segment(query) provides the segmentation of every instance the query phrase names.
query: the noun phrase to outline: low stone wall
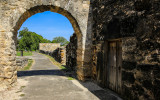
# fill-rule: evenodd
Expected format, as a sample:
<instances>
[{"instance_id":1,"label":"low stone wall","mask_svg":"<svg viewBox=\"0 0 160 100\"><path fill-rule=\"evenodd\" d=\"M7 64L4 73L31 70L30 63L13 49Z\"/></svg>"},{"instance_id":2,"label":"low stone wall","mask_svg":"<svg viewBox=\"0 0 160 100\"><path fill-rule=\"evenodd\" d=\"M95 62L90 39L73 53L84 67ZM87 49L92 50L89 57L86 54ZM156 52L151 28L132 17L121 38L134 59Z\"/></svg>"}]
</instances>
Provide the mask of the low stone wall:
<instances>
[{"instance_id":1,"label":"low stone wall","mask_svg":"<svg viewBox=\"0 0 160 100\"><path fill-rule=\"evenodd\" d=\"M60 47L62 48L57 48L54 52L50 53L50 56L54 57L54 59L64 65L66 65L66 51L65 47Z\"/></svg>"},{"instance_id":2,"label":"low stone wall","mask_svg":"<svg viewBox=\"0 0 160 100\"><path fill-rule=\"evenodd\" d=\"M53 52L58 48L60 48L60 43L40 43L39 46L39 50L41 51L45 51L47 53L48 52L49 53Z\"/></svg>"},{"instance_id":3,"label":"low stone wall","mask_svg":"<svg viewBox=\"0 0 160 100\"><path fill-rule=\"evenodd\" d=\"M66 51L65 47L60 47L60 43L41 43L39 44L40 48L39 46L39 52L42 53L52 56L55 60L64 65L66 64Z\"/></svg>"},{"instance_id":4,"label":"low stone wall","mask_svg":"<svg viewBox=\"0 0 160 100\"><path fill-rule=\"evenodd\" d=\"M72 34L74 35L70 37L70 42L66 47L66 66L70 68L71 70L75 70L77 65L77 52L76 54L77 46L77 38L76 34Z\"/></svg>"},{"instance_id":5,"label":"low stone wall","mask_svg":"<svg viewBox=\"0 0 160 100\"><path fill-rule=\"evenodd\" d=\"M18 68L21 68L25 66L25 64L26 66L28 62L28 58L22 57L16 57L16 64Z\"/></svg>"}]
</instances>

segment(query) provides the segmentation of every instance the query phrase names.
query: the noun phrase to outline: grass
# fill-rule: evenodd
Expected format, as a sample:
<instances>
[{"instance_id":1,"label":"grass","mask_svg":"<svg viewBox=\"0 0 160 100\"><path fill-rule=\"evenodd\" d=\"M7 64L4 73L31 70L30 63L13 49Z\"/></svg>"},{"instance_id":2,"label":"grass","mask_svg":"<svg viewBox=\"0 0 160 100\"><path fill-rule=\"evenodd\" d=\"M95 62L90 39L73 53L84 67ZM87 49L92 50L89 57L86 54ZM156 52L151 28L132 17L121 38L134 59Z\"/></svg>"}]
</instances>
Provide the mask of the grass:
<instances>
[{"instance_id":1,"label":"grass","mask_svg":"<svg viewBox=\"0 0 160 100\"><path fill-rule=\"evenodd\" d=\"M21 86L19 91L15 92L17 93L22 92L23 88L27 87L25 86Z\"/></svg>"},{"instance_id":2,"label":"grass","mask_svg":"<svg viewBox=\"0 0 160 100\"><path fill-rule=\"evenodd\" d=\"M23 56L32 56L32 52L30 51L23 51ZM18 50L16 56L21 56L21 52L19 51Z\"/></svg>"},{"instance_id":3,"label":"grass","mask_svg":"<svg viewBox=\"0 0 160 100\"><path fill-rule=\"evenodd\" d=\"M49 58L52 63L60 68L60 69L65 70L67 68L63 66L62 65L62 64L58 62L52 57L48 55L40 53L43 55L44 55Z\"/></svg>"},{"instance_id":4,"label":"grass","mask_svg":"<svg viewBox=\"0 0 160 100\"><path fill-rule=\"evenodd\" d=\"M23 92L21 91L17 91L16 93Z\"/></svg>"},{"instance_id":5,"label":"grass","mask_svg":"<svg viewBox=\"0 0 160 100\"><path fill-rule=\"evenodd\" d=\"M26 87L27 86L21 86L20 90L21 89L22 89Z\"/></svg>"},{"instance_id":6,"label":"grass","mask_svg":"<svg viewBox=\"0 0 160 100\"><path fill-rule=\"evenodd\" d=\"M31 59L29 59L28 62L27 66L25 66L25 67L18 70L19 71L23 71L30 70L31 67L34 61Z\"/></svg>"},{"instance_id":7,"label":"grass","mask_svg":"<svg viewBox=\"0 0 160 100\"><path fill-rule=\"evenodd\" d=\"M68 80L74 80L74 78L70 77L68 77Z\"/></svg>"},{"instance_id":8,"label":"grass","mask_svg":"<svg viewBox=\"0 0 160 100\"><path fill-rule=\"evenodd\" d=\"M26 95L24 94L19 95L22 97Z\"/></svg>"}]
</instances>

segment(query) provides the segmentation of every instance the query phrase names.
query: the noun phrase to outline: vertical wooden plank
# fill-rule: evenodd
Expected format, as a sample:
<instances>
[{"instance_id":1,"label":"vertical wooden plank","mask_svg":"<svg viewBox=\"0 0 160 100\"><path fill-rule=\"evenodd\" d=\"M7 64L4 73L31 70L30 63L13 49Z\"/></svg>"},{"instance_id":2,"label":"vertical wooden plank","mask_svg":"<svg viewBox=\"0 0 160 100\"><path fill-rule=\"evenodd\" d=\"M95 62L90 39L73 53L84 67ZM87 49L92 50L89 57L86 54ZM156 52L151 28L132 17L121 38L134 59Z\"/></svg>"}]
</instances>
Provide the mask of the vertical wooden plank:
<instances>
[{"instance_id":1,"label":"vertical wooden plank","mask_svg":"<svg viewBox=\"0 0 160 100\"><path fill-rule=\"evenodd\" d=\"M113 90L116 90L116 57L117 59L116 54L117 50L116 49L116 42L114 40L113 44L113 48L112 46L113 50L113 62L112 60L113 72L112 70L113 74Z\"/></svg>"},{"instance_id":2,"label":"vertical wooden plank","mask_svg":"<svg viewBox=\"0 0 160 100\"><path fill-rule=\"evenodd\" d=\"M107 68L107 74L106 72L107 76L107 86L109 89L110 85L110 53L109 55L110 49L110 45L108 41L107 42L107 53L106 51L107 55L107 60L106 62L107 66L106 64Z\"/></svg>"},{"instance_id":3,"label":"vertical wooden plank","mask_svg":"<svg viewBox=\"0 0 160 100\"><path fill-rule=\"evenodd\" d=\"M108 62L108 41L105 41L105 45L104 50L105 51L104 55L105 53L104 58L104 75L103 73L104 77L104 87L107 87L108 75L107 62L108 64L107 60Z\"/></svg>"},{"instance_id":4,"label":"vertical wooden plank","mask_svg":"<svg viewBox=\"0 0 160 100\"><path fill-rule=\"evenodd\" d=\"M121 93L122 83L122 72L121 74L122 70L121 72L122 68L122 42L121 41L117 41L117 92L120 93Z\"/></svg>"},{"instance_id":5,"label":"vertical wooden plank","mask_svg":"<svg viewBox=\"0 0 160 100\"><path fill-rule=\"evenodd\" d=\"M109 41L109 50L108 54L109 56L108 60L109 74L109 87L113 90L115 90L116 82L116 42L111 41L110 43Z\"/></svg>"},{"instance_id":6,"label":"vertical wooden plank","mask_svg":"<svg viewBox=\"0 0 160 100\"><path fill-rule=\"evenodd\" d=\"M112 79L111 75L112 77L112 73L111 70L112 72L112 68L111 65L112 67L111 63L112 55L111 56L112 51L110 42L108 42L108 62L107 60L108 64L108 67L107 65L108 69L108 86L111 90L112 88L112 82L111 77Z\"/></svg>"}]
</instances>

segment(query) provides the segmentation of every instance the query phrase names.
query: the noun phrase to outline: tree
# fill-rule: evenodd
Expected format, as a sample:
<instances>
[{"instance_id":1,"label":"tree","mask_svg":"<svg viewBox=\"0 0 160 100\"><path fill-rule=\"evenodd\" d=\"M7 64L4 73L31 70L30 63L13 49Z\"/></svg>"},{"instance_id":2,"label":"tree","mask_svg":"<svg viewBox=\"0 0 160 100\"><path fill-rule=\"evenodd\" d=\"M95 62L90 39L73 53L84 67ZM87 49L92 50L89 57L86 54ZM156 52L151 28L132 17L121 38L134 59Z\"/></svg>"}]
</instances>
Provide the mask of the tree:
<instances>
[{"instance_id":1,"label":"tree","mask_svg":"<svg viewBox=\"0 0 160 100\"><path fill-rule=\"evenodd\" d=\"M52 41L52 43L60 43L62 47L63 46L66 45L70 42L68 41L66 41L68 40L63 37L55 37Z\"/></svg>"},{"instance_id":2,"label":"tree","mask_svg":"<svg viewBox=\"0 0 160 100\"><path fill-rule=\"evenodd\" d=\"M19 32L18 40L17 44L18 42L18 49L21 50L34 51L35 49L35 51L39 49L39 43L51 43L51 41L43 38L42 36L37 34L34 32L29 31L28 28L25 27L22 31Z\"/></svg>"},{"instance_id":3,"label":"tree","mask_svg":"<svg viewBox=\"0 0 160 100\"><path fill-rule=\"evenodd\" d=\"M45 43L51 43L51 41L47 39L44 39L40 42Z\"/></svg>"},{"instance_id":4,"label":"tree","mask_svg":"<svg viewBox=\"0 0 160 100\"><path fill-rule=\"evenodd\" d=\"M25 28L23 30L19 32L19 39L20 37L19 41L19 45L18 46L20 50L25 50L29 51L31 48L32 41L31 40L31 35L32 33L27 30L29 29Z\"/></svg>"}]
</instances>

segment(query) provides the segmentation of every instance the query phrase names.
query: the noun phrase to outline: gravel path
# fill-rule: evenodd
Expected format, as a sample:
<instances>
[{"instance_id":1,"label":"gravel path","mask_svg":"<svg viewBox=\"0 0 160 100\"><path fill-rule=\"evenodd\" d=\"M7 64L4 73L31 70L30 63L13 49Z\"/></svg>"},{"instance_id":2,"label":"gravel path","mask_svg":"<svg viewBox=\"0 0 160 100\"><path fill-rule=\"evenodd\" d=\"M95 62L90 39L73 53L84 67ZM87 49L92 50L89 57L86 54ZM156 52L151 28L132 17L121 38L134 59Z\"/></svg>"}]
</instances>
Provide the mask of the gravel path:
<instances>
[{"instance_id":1,"label":"gravel path","mask_svg":"<svg viewBox=\"0 0 160 100\"><path fill-rule=\"evenodd\" d=\"M21 95L21 99L19 100L101 100L122 100L115 95L115 94L108 90L104 90L98 86L91 82L87 82L83 83L76 80L68 80L67 76L66 78L62 71L59 70L59 68L52 64L48 58L43 55L36 53L35 52L32 58L36 61L35 62L30 71L22 71L18 72L18 78L20 79L24 79L29 82L28 83L25 87L22 92L25 94Z\"/></svg>"}]
</instances>

